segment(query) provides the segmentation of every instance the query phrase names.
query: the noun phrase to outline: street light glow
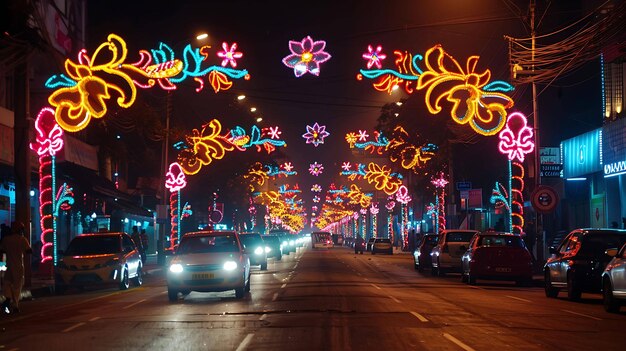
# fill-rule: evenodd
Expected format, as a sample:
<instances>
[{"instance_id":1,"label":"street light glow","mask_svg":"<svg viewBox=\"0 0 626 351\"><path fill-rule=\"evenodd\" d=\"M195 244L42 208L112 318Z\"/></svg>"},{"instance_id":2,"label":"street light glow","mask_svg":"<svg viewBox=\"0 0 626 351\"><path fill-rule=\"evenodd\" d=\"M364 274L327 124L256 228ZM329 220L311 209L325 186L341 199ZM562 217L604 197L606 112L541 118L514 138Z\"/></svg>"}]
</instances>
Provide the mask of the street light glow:
<instances>
[{"instance_id":1,"label":"street light glow","mask_svg":"<svg viewBox=\"0 0 626 351\"><path fill-rule=\"evenodd\" d=\"M256 112L257 108L256 110L256 107L251 107L250 110L252 112Z\"/></svg>"},{"instance_id":2,"label":"street light glow","mask_svg":"<svg viewBox=\"0 0 626 351\"><path fill-rule=\"evenodd\" d=\"M243 95L240 95L236 98L240 101L243 100L247 97L246 96L242 94Z\"/></svg>"},{"instance_id":3,"label":"street light glow","mask_svg":"<svg viewBox=\"0 0 626 351\"><path fill-rule=\"evenodd\" d=\"M263 120L262 117L258 117L256 120L257 123L259 123Z\"/></svg>"},{"instance_id":4,"label":"street light glow","mask_svg":"<svg viewBox=\"0 0 626 351\"><path fill-rule=\"evenodd\" d=\"M198 40L203 40L207 38L208 38L208 34L206 33L201 33L203 34L199 34L196 38Z\"/></svg>"},{"instance_id":5,"label":"street light glow","mask_svg":"<svg viewBox=\"0 0 626 351\"><path fill-rule=\"evenodd\" d=\"M399 101L397 102L396 103L397 106L401 106L404 104L400 101Z\"/></svg>"}]
</instances>

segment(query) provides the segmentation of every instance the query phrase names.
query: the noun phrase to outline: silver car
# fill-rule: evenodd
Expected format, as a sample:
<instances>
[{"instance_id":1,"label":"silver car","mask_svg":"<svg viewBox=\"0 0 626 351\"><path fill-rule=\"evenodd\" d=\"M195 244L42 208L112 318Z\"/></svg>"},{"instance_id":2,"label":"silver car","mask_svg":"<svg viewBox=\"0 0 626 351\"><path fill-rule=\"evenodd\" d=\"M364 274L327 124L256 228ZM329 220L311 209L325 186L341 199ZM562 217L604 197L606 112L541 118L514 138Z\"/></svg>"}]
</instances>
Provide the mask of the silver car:
<instances>
[{"instance_id":1,"label":"silver car","mask_svg":"<svg viewBox=\"0 0 626 351\"><path fill-rule=\"evenodd\" d=\"M168 297L170 301L177 301L179 293L187 294L192 291L205 292L214 292L234 290L237 298L243 298L245 293L250 291L250 258L245 252L238 235L232 231L202 231L185 234L175 252L167 271Z\"/></svg>"},{"instance_id":2,"label":"silver car","mask_svg":"<svg viewBox=\"0 0 626 351\"><path fill-rule=\"evenodd\" d=\"M462 256L469 247L469 244L473 236L479 232L475 230L451 230L444 230L439 234L439 238L437 244L430 253L432 262L432 267L431 271L432 275L442 275L448 272L462 272Z\"/></svg>"},{"instance_id":3,"label":"silver car","mask_svg":"<svg viewBox=\"0 0 626 351\"><path fill-rule=\"evenodd\" d=\"M626 304L626 243L619 250L615 249L610 249L606 250L606 254L613 257L605 269L602 275L604 308L608 312L619 313L620 306Z\"/></svg>"}]
</instances>

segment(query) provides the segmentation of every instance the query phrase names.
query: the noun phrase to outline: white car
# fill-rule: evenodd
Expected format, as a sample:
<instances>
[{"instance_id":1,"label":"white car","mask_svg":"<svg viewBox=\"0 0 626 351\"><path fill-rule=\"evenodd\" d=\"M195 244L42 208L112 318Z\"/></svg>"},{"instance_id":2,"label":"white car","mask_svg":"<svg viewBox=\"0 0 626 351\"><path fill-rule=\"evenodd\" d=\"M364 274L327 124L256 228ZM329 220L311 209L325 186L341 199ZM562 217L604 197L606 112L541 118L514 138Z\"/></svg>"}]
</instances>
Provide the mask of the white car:
<instances>
[{"instance_id":1,"label":"white car","mask_svg":"<svg viewBox=\"0 0 626 351\"><path fill-rule=\"evenodd\" d=\"M192 291L205 292L214 292L234 290L237 298L243 298L245 293L250 291L250 258L245 252L237 233L232 231L202 231L185 234L175 252L167 271L168 297L170 301L178 301L178 293L187 294Z\"/></svg>"},{"instance_id":2,"label":"white car","mask_svg":"<svg viewBox=\"0 0 626 351\"><path fill-rule=\"evenodd\" d=\"M447 229L440 232L436 247L435 245L430 253L431 257L432 267L431 271L432 275L443 275L447 272L461 272L462 268L462 263L461 258L467 249L472 238L479 231L473 230L457 230Z\"/></svg>"},{"instance_id":3,"label":"white car","mask_svg":"<svg viewBox=\"0 0 626 351\"><path fill-rule=\"evenodd\" d=\"M604 308L608 312L619 312L620 306L626 304L626 243L619 250L613 249L606 250L606 254L613 257L613 258L606 267L602 275Z\"/></svg>"}]
</instances>

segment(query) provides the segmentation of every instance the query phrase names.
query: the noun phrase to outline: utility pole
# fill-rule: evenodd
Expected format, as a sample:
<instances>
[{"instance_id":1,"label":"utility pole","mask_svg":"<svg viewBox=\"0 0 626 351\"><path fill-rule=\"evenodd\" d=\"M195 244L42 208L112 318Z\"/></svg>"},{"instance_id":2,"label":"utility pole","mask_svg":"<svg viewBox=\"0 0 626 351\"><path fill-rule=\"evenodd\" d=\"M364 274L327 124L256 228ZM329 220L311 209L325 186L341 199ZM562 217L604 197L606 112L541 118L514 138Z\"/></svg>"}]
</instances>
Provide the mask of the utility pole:
<instances>
[{"instance_id":1,"label":"utility pole","mask_svg":"<svg viewBox=\"0 0 626 351\"><path fill-rule=\"evenodd\" d=\"M163 148L162 169L162 174L160 188L162 191L161 197L163 211L158 211L161 213L165 212L165 221L160 222L158 237L159 235L157 251L157 261L159 265L165 265L165 240L167 224L168 202L167 189L165 186L165 176L168 172L169 166L168 162L169 158L169 143L170 123L172 104L172 96L170 91L167 91L166 100L166 115L165 132ZM180 230L179 226L178 230Z\"/></svg>"}]
</instances>

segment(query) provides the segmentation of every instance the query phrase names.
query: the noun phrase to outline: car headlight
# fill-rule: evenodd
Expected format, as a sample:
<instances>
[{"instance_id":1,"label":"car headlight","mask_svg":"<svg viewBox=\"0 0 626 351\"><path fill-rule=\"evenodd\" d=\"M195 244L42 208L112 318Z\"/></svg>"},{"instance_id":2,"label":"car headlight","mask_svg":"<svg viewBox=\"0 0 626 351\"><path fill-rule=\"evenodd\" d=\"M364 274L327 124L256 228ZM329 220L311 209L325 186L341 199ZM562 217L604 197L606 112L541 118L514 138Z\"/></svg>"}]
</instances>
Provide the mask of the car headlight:
<instances>
[{"instance_id":1,"label":"car headlight","mask_svg":"<svg viewBox=\"0 0 626 351\"><path fill-rule=\"evenodd\" d=\"M236 269L237 267L237 263L234 261L226 261L223 266L224 270L231 271Z\"/></svg>"},{"instance_id":2,"label":"car headlight","mask_svg":"<svg viewBox=\"0 0 626 351\"><path fill-rule=\"evenodd\" d=\"M183 266L180 264L175 263L175 264L170 265L170 269L169 267L170 272L175 273L179 273L183 272Z\"/></svg>"},{"instance_id":3,"label":"car headlight","mask_svg":"<svg viewBox=\"0 0 626 351\"><path fill-rule=\"evenodd\" d=\"M289 243L289 245L294 246L295 245L295 241L294 240L290 240Z\"/></svg>"},{"instance_id":4,"label":"car headlight","mask_svg":"<svg viewBox=\"0 0 626 351\"><path fill-rule=\"evenodd\" d=\"M288 241L283 241L282 247L283 245L285 247L289 245Z\"/></svg>"},{"instance_id":5,"label":"car headlight","mask_svg":"<svg viewBox=\"0 0 626 351\"><path fill-rule=\"evenodd\" d=\"M271 248L269 246L265 246L265 252L267 253L271 252Z\"/></svg>"},{"instance_id":6,"label":"car headlight","mask_svg":"<svg viewBox=\"0 0 626 351\"><path fill-rule=\"evenodd\" d=\"M260 255L264 253L264 251L262 247L257 247L254 251L254 252L256 255Z\"/></svg>"}]
</instances>

